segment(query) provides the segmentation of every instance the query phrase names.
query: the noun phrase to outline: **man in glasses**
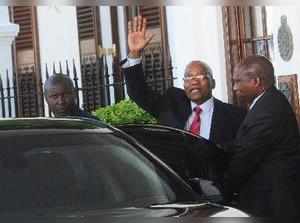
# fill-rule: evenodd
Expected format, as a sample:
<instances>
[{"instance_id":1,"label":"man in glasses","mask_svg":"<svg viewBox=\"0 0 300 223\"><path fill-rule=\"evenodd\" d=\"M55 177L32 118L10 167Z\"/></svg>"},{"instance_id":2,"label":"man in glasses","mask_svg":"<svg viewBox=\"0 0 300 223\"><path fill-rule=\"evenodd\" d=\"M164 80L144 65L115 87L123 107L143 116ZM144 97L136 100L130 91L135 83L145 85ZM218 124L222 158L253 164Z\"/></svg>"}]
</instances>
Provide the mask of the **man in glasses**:
<instances>
[{"instance_id":1,"label":"man in glasses","mask_svg":"<svg viewBox=\"0 0 300 223\"><path fill-rule=\"evenodd\" d=\"M238 108L220 101L212 97L212 90L215 86L215 81L212 74L211 68L205 63L201 61L192 61L186 66L184 80L184 90L174 87L169 88L163 96L151 90L146 84L143 70L141 62L141 53L154 36L146 32L146 19L139 16L128 22L128 41L129 53L128 58L121 62L127 84L127 91L129 95L137 104L157 118L161 124L181 129L185 129L212 141L216 143L222 143L233 139L241 122L244 118L245 112Z\"/></svg>"},{"instance_id":2,"label":"man in glasses","mask_svg":"<svg viewBox=\"0 0 300 223\"><path fill-rule=\"evenodd\" d=\"M133 18L133 20L128 22L128 40L129 54L127 59L122 62L123 69L125 76L128 95L140 106L148 112L155 116L159 120L160 124L190 131L195 134L199 135L216 143L221 143L233 139L241 122L244 118L245 112L239 108L233 106L222 102L212 96L212 90L215 86L215 81L212 74L211 68L205 63L201 61L192 61L186 66L184 80L184 90L175 87L171 87L162 95L151 90L146 84L143 70L141 62L141 53L154 36L146 32L147 20L139 16Z\"/></svg>"}]
</instances>

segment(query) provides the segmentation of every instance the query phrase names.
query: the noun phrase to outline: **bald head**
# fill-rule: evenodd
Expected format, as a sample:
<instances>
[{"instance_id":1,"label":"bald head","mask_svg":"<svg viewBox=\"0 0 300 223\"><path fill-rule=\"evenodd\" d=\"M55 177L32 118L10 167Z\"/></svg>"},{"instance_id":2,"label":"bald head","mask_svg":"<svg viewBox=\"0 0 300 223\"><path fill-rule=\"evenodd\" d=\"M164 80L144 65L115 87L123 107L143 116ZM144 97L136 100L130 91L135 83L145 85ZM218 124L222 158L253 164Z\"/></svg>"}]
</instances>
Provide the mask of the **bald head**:
<instances>
[{"instance_id":1,"label":"bald head","mask_svg":"<svg viewBox=\"0 0 300 223\"><path fill-rule=\"evenodd\" d=\"M215 82L212 75L212 71L210 67L205 63L201 61L191 61L186 67L184 77L184 89L187 97L192 101L197 104L201 104L212 97L212 90L215 86Z\"/></svg>"},{"instance_id":2,"label":"bald head","mask_svg":"<svg viewBox=\"0 0 300 223\"><path fill-rule=\"evenodd\" d=\"M272 64L266 57L262 56L255 55L253 56L249 56L242 61L242 62L237 65L236 69L240 71L241 72L242 70L244 74L250 78L260 78L261 81L264 88L264 89L268 89L269 88L275 84L274 69Z\"/></svg>"},{"instance_id":3,"label":"bald head","mask_svg":"<svg viewBox=\"0 0 300 223\"><path fill-rule=\"evenodd\" d=\"M50 110L54 113L55 117L62 116L72 116L78 109L75 89L72 80L67 75L61 74L54 74L47 79L44 86L44 90L45 98L48 104Z\"/></svg>"},{"instance_id":4,"label":"bald head","mask_svg":"<svg viewBox=\"0 0 300 223\"><path fill-rule=\"evenodd\" d=\"M249 56L241 62L234 68L233 77L233 89L238 97L248 104L252 103L254 99L273 86L275 82L274 73L274 69L272 63L266 58L262 56Z\"/></svg>"},{"instance_id":5,"label":"bald head","mask_svg":"<svg viewBox=\"0 0 300 223\"><path fill-rule=\"evenodd\" d=\"M187 75L192 67L198 67L198 69L203 71L207 76L211 90L212 89L215 87L215 83L213 77L212 69L209 66L209 65L202 61L198 60L194 60L187 64L185 70L185 76Z\"/></svg>"},{"instance_id":6,"label":"bald head","mask_svg":"<svg viewBox=\"0 0 300 223\"><path fill-rule=\"evenodd\" d=\"M64 88L71 92L75 91L75 89L72 81L69 76L68 76L64 74L57 73L52 75L45 81L44 88L44 92L45 96L47 96L50 88L54 87L52 86L60 85L64 86Z\"/></svg>"}]
</instances>

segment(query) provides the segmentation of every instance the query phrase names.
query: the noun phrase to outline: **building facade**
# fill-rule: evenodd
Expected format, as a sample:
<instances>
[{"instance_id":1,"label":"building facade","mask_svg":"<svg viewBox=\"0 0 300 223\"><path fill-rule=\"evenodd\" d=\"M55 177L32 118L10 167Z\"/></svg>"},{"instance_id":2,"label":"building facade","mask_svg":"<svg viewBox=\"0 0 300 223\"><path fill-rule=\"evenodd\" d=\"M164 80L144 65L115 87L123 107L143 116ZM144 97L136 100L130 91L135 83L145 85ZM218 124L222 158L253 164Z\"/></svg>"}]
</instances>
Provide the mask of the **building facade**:
<instances>
[{"instance_id":1,"label":"building facade","mask_svg":"<svg viewBox=\"0 0 300 223\"><path fill-rule=\"evenodd\" d=\"M71 76L78 90L78 97L81 107L89 111L95 110L97 107L112 104L126 97L126 90L123 76L118 62L127 56L127 21L133 16L140 14L148 18L150 31L155 33L155 38L146 50L143 58L148 82L153 89L162 92L170 86L183 87L182 80L185 66L189 61L198 59L203 60L211 66L217 83L213 93L219 99L243 106L243 101L236 98L232 89L232 71L235 64L248 55L257 54L263 55L271 59L274 64L277 76L297 74L300 66L297 62L300 33L297 31L298 23L297 7L255 6L165 6L59 6L0 6L0 53L1 63L0 68L3 96L0 89L0 96L5 99L1 106L0 116L4 117L27 116L48 116L49 112L43 97L42 87L45 79L53 73L61 72ZM287 41L279 35L279 30L282 25L280 17L286 15L289 31L292 35L292 40ZM14 102L9 106L9 98L15 98ZM282 57L282 52L289 55Z\"/></svg>"}]
</instances>

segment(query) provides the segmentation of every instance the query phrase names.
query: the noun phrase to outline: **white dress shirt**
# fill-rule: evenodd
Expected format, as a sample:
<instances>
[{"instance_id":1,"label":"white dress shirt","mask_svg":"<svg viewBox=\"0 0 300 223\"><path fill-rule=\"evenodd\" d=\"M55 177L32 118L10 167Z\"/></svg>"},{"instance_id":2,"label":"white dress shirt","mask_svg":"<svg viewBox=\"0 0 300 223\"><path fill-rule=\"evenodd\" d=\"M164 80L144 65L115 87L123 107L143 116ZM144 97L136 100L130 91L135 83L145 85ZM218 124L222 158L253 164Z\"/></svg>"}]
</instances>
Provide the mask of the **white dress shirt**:
<instances>
[{"instance_id":1,"label":"white dress shirt","mask_svg":"<svg viewBox=\"0 0 300 223\"><path fill-rule=\"evenodd\" d=\"M262 97L265 92L262 93L254 99L249 108L249 110L251 110L258 100L258 99Z\"/></svg>"},{"instance_id":2,"label":"white dress shirt","mask_svg":"<svg viewBox=\"0 0 300 223\"><path fill-rule=\"evenodd\" d=\"M200 134L198 134L206 139L209 139L212 121L212 117L214 109L214 100L212 96L211 98L204 102L203 104L199 105L193 102L191 102L192 113L189 117L186 123L185 128L187 130L189 130L195 115L196 115L194 111L193 110L196 106L200 106L200 107L202 110L201 114L200 112L201 125L200 130Z\"/></svg>"},{"instance_id":3,"label":"white dress shirt","mask_svg":"<svg viewBox=\"0 0 300 223\"><path fill-rule=\"evenodd\" d=\"M142 62L142 58L141 57L139 58L133 58L127 57L127 58L126 62L122 65L122 68L128 68L141 63Z\"/></svg>"}]
</instances>

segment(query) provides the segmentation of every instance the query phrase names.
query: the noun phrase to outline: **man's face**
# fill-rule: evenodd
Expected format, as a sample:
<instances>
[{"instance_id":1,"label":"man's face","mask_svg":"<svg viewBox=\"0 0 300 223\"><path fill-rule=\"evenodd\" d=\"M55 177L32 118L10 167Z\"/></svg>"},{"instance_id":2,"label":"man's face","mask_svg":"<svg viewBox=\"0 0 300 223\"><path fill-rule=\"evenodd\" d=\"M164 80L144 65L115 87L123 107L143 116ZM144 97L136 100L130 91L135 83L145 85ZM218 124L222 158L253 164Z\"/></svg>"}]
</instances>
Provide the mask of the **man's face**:
<instances>
[{"instance_id":1,"label":"man's face","mask_svg":"<svg viewBox=\"0 0 300 223\"><path fill-rule=\"evenodd\" d=\"M187 65L184 81L184 89L187 96L190 100L198 104L202 104L204 102L212 96L212 86L210 86L210 83L206 72L204 67L200 64L194 63Z\"/></svg>"},{"instance_id":2,"label":"man's face","mask_svg":"<svg viewBox=\"0 0 300 223\"><path fill-rule=\"evenodd\" d=\"M52 85L48 90L48 95L47 93L46 99L50 109L55 115L56 116L61 116L72 115L72 111L74 111L75 105L76 107L74 92L73 94L72 89L69 89L62 84L55 84L57 85Z\"/></svg>"},{"instance_id":3,"label":"man's face","mask_svg":"<svg viewBox=\"0 0 300 223\"><path fill-rule=\"evenodd\" d=\"M258 82L257 77L252 77L248 75L248 70L241 66L237 66L234 70L233 76L233 80L234 86L233 84L233 89L238 97L242 97L243 98L248 102L252 102L253 99L257 96L258 92Z\"/></svg>"}]
</instances>

